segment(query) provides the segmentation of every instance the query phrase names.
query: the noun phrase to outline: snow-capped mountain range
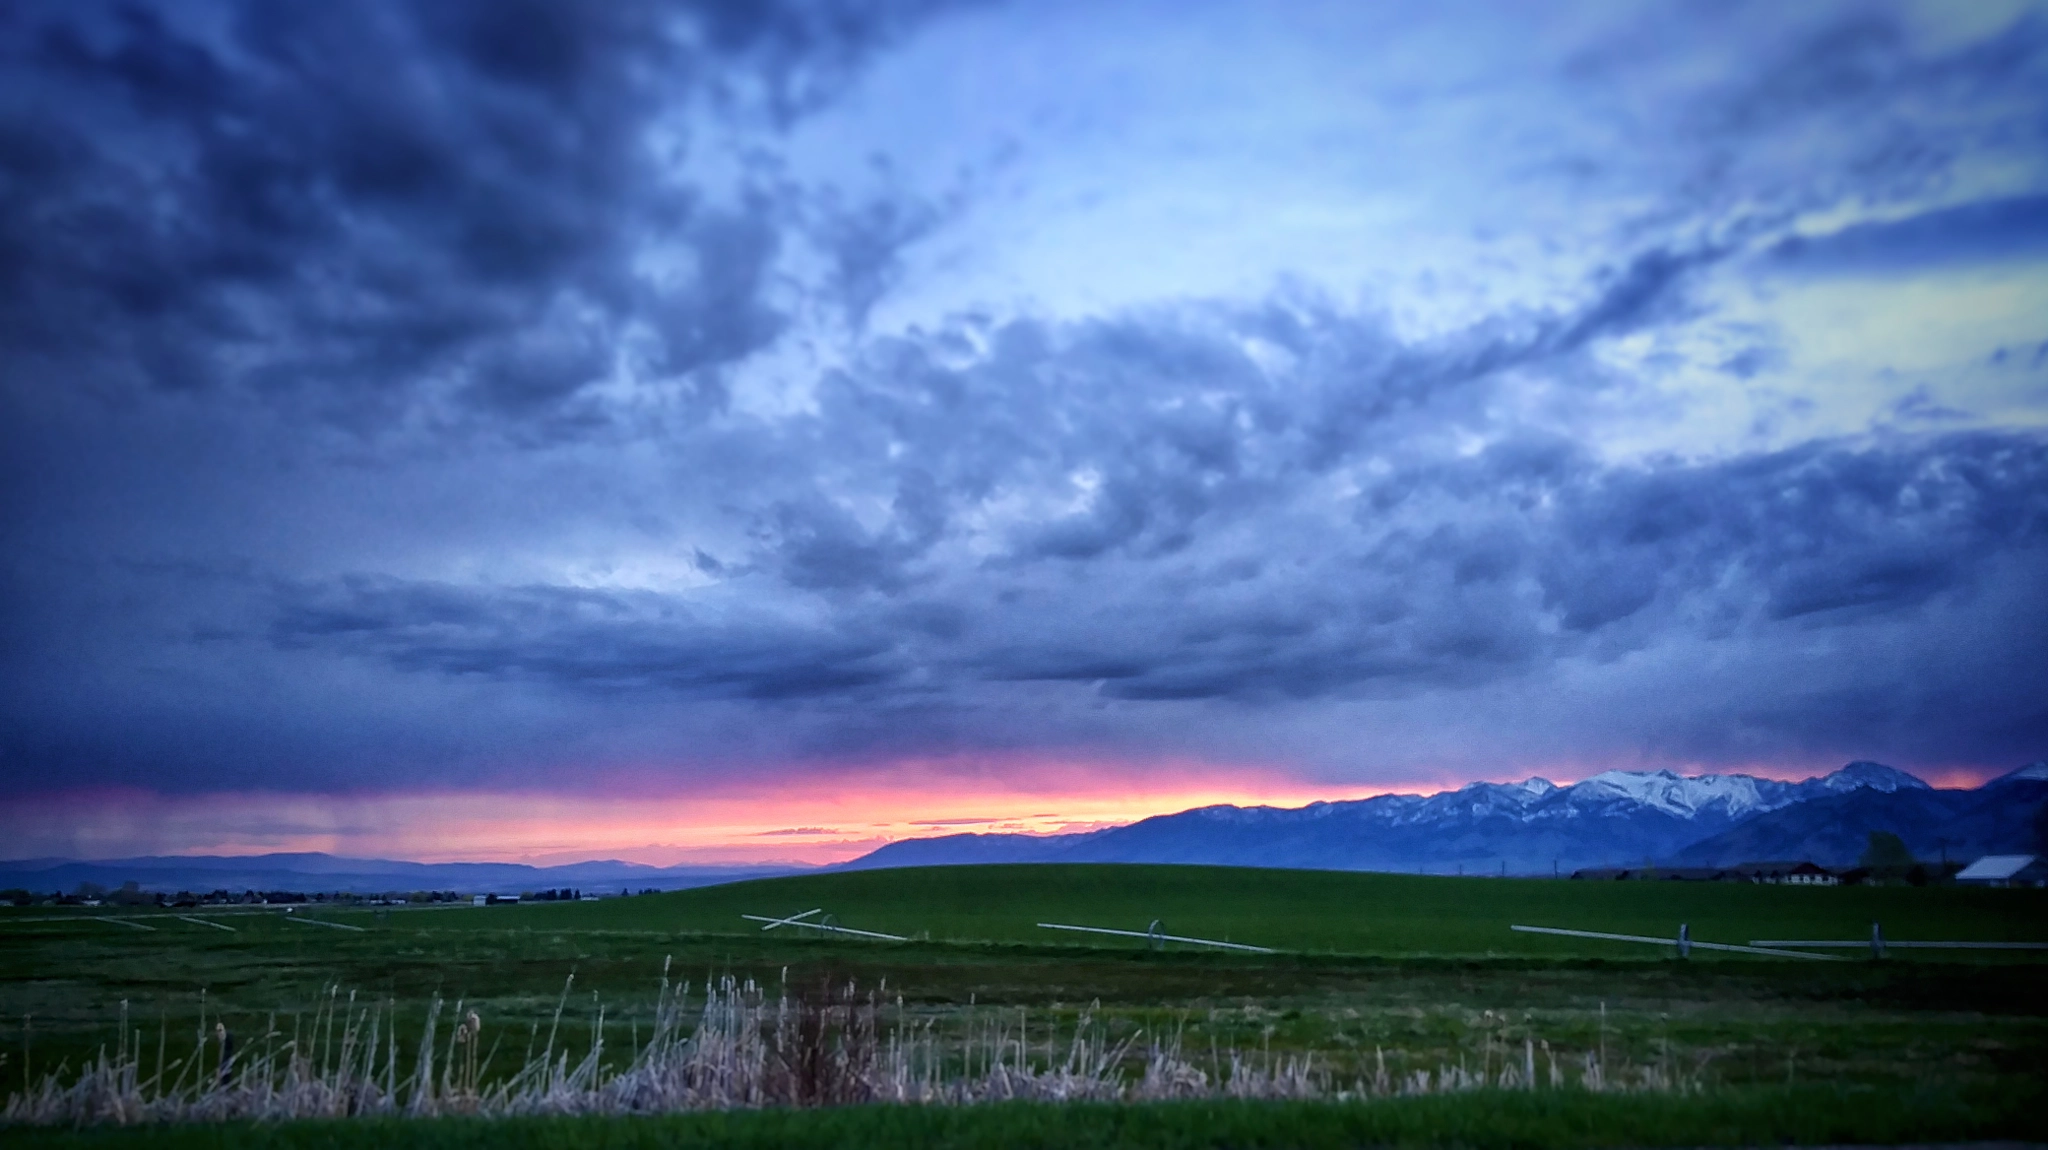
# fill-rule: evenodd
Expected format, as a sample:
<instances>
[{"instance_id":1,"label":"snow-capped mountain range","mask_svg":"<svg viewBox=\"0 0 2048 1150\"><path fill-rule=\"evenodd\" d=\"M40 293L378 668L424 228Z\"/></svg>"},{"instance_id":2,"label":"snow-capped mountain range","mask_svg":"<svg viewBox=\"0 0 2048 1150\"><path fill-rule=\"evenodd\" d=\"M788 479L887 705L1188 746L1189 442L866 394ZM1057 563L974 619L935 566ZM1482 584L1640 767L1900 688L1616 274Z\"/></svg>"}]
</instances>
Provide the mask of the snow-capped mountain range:
<instances>
[{"instance_id":1,"label":"snow-capped mountain range","mask_svg":"<svg viewBox=\"0 0 2048 1150\"><path fill-rule=\"evenodd\" d=\"M1342 802L1320 802L1296 809L1218 805L1190 811L1226 821L1280 821L1350 815L1378 817L1391 826L1442 823L1448 819L1498 816L1526 823L1594 817L1630 817L1649 810L1685 820L1733 820L1826 795L1866 789L1882 792L1933 789L1917 777L1876 762L1857 761L1825 776L1790 783L1744 775L1681 776L1667 770L1651 772L1608 771L1563 787L1540 777L1507 784L1480 782L1428 796L1399 794Z\"/></svg>"},{"instance_id":2,"label":"snow-capped mountain range","mask_svg":"<svg viewBox=\"0 0 2048 1150\"><path fill-rule=\"evenodd\" d=\"M1858 761L1823 776L1790 783L1740 774L1683 776L1670 772L1608 771L1566 786L1537 777L1514 783L1478 783L1432 795L1400 794L1292 808L1217 806L1199 808L1090 834L1058 836L956 835L897 842L845 865L853 868L974 862L1081 861L1208 863L1372 870L1531 874L1679 859L1694 865L1727 865L1748 860L1811 857L1830 866L1851 864L1871 830L1893 830L1918 850L1943 841L1961 855L2024 847L2032 830L2028 815L2048 794L2048 763L2034 763L1974 790L1937 790L1913 775L1876 762Z\"/></svg>"}]
</instances>

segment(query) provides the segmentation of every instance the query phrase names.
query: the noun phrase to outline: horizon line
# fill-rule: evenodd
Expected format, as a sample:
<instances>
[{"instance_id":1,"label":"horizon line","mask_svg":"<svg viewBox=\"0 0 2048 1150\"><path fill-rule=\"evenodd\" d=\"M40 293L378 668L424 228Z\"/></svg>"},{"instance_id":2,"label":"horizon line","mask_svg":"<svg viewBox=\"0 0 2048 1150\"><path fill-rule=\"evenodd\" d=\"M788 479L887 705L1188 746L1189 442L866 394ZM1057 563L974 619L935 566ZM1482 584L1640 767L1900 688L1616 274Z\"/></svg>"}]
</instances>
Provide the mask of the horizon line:
<instances>
[{"instance_id":1,"label":"horizon line","mask_svg":"<svg viewBox=\"0 0 2048 1150\"><path fill-rule=\"evenodd\" d=\"M0 864L38 863L91 865L130 862L142 859L187 860L252 860L295 856L415 866L521 866L541 871L609 863L656 872L761 871L796 871L826 869L852 862L896 843L980 835L1046 839L1100 833L1156 818L1218 808L1296 811L1320 805L1366 802L1394 796L1429 798L1482 786L1513 787L1540 780L1562 791L1607 775L1668 776L1681 779L1742 778L1793 785L1828 778L1854 765L1869 764L1902 774L1936 790L1974 790L2004 776L2040 763L2040 759L2006 771L1974 779L1969 785L1943 785L1956 779L1956 772L1943 772L1935 782L1911 771L1868 759L1855 759L1831 770L1791 780L1732 770L1683 773L1668 766L1637 770L1609 768L1570 782L1557 783L1538 773L1504 783L1481 779L1428 791L1383 791L1361 797L1311 800L1298 806L1276 806L1266 803L1210 803L1154 812L1131 819L1074 831L1016 829L975 831L928 826L944 834L906 834L881 841L860 855L820 862L797 859L687 861L663 864L638 862L611 854L541 863L532 853L522 858L472 858L439 860L352 854L318 850L273 849L243 853L189 853L167 852L91 857L46 854L0 859ZM998 817L984 820L948 820L955 825L993 825L1011 820ZM661 843L637 847L609 848L612 852L660 849ZM578 853L570 850L539 857Z\"/></svg>"}]
</instances>

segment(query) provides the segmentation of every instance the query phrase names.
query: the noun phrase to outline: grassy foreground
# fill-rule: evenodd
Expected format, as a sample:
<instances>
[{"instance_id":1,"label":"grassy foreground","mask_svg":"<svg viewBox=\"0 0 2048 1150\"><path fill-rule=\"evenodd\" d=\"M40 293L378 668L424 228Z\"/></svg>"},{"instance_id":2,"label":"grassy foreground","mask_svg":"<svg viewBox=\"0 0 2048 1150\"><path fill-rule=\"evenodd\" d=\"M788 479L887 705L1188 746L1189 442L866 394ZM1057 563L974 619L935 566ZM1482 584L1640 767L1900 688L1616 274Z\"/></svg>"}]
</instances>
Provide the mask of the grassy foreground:
<instances>
[{"instance_id":1,"label":"grassy foreground","mask_svg":"<svg viewBox=\"0 0 2048 1150\"><path fill-rule=\"evenodd\" d=\"M391 1147L419 1150L615 1150L666 1147L732 1148L890 1146L1000 1150L1035 1148L1328 1148L1372 1146L1439 1146L1519 1148L1884 1144L1993 1139L2048 1140L2048 1097L2039 1085L1973 1093L1786 1088L1751 1088L1690 1097L1491 1092L1363 1103L1189 1102L1144 1105L1000 1104L963 1108L870 1106L823 1110L726 1112L642 1118L597 1118L384 1120L48 1130L0 1129L0 1147L31 1146L63 1150L343 1150Z\"/></svg>"},{"instance_id":2,"label":"grassy foreground","mask_svg":"<svg viewBox=\"0 0 2048 1150\"><path fill-rule=\"evenodd\" d=\"M2048 938L2048 891L1890 888L1836 890L1683 883L1585 883L1182 867L1054 866L945 868L807 876L600 902L388 911L318 908L296 915L358 927L348 930L289 920L275 909L194 914L229 931L164 914L123 916L147 931L90 913L0 912L0 1082L9 1087L118 1043L121 1018L151 1052L165 1034L173 1056L218 1020L242 1038L298 1026L339 991L390 1006L410 1042L435 995L479 1011L515 1061L531 1026L552 1026L572 972L575 993L559 1023L565 1042L586 1044L598 1006L605 1007L607 1048L622 1051L652 1024L651 999L667 959L682 980L727 974L802 990L832 979L903 996L910 1012L943 1020L974 1005L1029 1010L1032 1025L1067 1020L1092 1003L1118 1038L1135 1028L1184 1030L1190 1044L1322 1051L1339 1067L1382 1046L1406 1059L1397 1070L1453 1062L1487 1032L1648 1061L1665 1041L1709 1059L1716 1082L1735 1084L1817 1080L1894 1082L1935 1070L1969 1076L2048 1072L2048 999L2041 953L1902 952L1887 961L1795 961L1700 953L1682 963L1660 947L1512 934L1514 920L1652 934L1688 920L1697 939L1853 935L1881 917L1893 937ZM1035 931L1035 920L1142 927L1155 916L1175 930L1304 947L1277 956L1147 947L1144 941ZM761 932L740 913L789 913L823 905L848 925L932 935L929 941L882 943Z\"/></svg>"},{"instance_id":3,"label":"grassy foreground","mask_svg":"<svg viewBox=\"0 0 2048 1150\"><path fill-rule=\"evenodd\" d=\"M193 1051L217 1060L216 1023L246 1049L313 1033L354 991L400 1041L397 1074L406 1074L435 997L482 1018L486 1084L521 1066L536 1033L579 1053L602 1041L604 1072L615 1073L656 1023L653 999L665 963L701 992L708 976L730 976L801 996L829 983L880 991L889 1026L928 1027L941 1051L964 1051L999 1026L1034 1036L1073 1032L1085 1016L1111 1043L1173 1038L1204 1066L1220 1051L1310 1057L1339 1081L1383 1066L1393 1076L1485 1065L1527 1044L1623 1070L1665 1066L1700 1096L1487 1095L1384 1099L1363 1106L1188 1103L1128 1108L879 1108L575 1122L505 1119L478 1126L436 1118L402 1126L407 1145L497 1145L1109 1144L1143 1125L1188 1146L1221 1129L1235 1146L1457 1140L1468 1145L1701 1144L1713 1141L1879 1141L2027 1135L2013 1098L2035 1098L2048 1078L2048 990L2042 953L1895 952L1889 960L1806 961L1697 953L1687 962L1658 947L1512 934L1514 922L1669 936L1684 921L1697 939L1860 937L1878 920L1892 939L2048 940L2048 892L1893 888L1831 890L1686 883L1585 883L1186 867L1003 866L808 875L604 902L443 909L207 909L191 915L0 910L0 1091L127 1044L143 1073ZM81 1132L78 1139L166 1138L283 1145L391 1144L398 1128L370 1118L358 1123ZM1223 953L1037 930L1039 920L1140 929L1157 917L1168 931L1273 945L1283 954ZM790 914L819 906L846 925L912 936L901 944L761 932L740 914ZM64 1145L49 1128L0 1132L4 1144ZM1295 1141L1261 1142L1252 1135L1271 1126Z\"/></svg>"}]
</instances>

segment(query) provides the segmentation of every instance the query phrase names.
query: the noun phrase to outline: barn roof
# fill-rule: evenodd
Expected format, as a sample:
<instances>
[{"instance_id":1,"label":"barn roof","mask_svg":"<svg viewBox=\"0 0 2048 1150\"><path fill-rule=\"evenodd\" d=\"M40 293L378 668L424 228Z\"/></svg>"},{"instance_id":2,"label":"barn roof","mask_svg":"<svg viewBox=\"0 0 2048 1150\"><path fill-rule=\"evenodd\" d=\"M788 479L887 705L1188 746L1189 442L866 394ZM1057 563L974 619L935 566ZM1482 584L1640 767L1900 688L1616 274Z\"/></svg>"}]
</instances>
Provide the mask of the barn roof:
<instances>
[{"instance_id":1,"label":"barn roof","mask_svg":"<svg viewBox=\"0 0 2048 1150\"><path fill-rule=\"evenodd\" d=\"M1994 880L2009 879L2030 865L2036 857L2032 855L1987 855L1975 861L1954 877L1958 880Z\"/></svg>"}]
</instances>

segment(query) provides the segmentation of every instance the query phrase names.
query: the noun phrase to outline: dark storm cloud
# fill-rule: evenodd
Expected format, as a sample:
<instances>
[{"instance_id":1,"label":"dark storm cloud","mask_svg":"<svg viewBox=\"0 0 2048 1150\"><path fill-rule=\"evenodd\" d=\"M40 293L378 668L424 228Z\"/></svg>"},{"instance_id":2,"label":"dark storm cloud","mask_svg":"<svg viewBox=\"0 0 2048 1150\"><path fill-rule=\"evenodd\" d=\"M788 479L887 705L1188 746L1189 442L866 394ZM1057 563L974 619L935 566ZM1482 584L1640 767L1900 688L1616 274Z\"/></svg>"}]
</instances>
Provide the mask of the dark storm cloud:
<instances>
[{"instance_id":1,"label":"dark storm cloud","mask_svg":"<svg viewBox=\"0 0 2048 1150\"><path fill-rule=\"evenodd\" d=\"M1667 465L1611 470L1585 469L1545 491L1550 510L1536 519L1552 529L1534 538L1529 567L1565 631L1587 631L1618 622L1662 599L1703 597L1736 607L1753 606L1772 621L1837 612L1905 610L1964 581L1996 555L2040 546L2048 533L2048 447L2030 438L1984 433L1930 441L1862 446L1823 442L1704 466ZM1527 491L1531 475L1513 464L1500 470L1481 464L1487 482ZM1504 577L1520 569L1489 554L1486 567ZM1556 473L1547 467L1532 474L1539 485Z\"/></svg>"},{"instance_id":2,"label":"dark storm cloud","mask_svg":"<svg viewBox=\"0 0 2048 1150\"><path fill-rule=\"evenodd\" d=\"M1557 144L1586 176L1559 206L1524 172L1443 236L1556 219L1613 221L1516 238L1441 276L1502 283L1436 308L1428 290L1374 309L1304 276L1217 297L908 305L926 240L967 235L934 281L977 261L974 208L837 140L810 142L848 187L805 176L793 139L927 13L921 5L479 3L8 7L0 28L0 774L19 789L118 783L169 789L560 785L568 769L779 770L803 759L1044 747L1389 770L1524 751L1536 738L1557 761L1642 751L1753 762L1794 751L2023 761L2048 744L2048 710L2028 684L2048 620L2048 443L2033 424L1988 422L1975 399L1924 387L1785 441L1709 425L1771 386L1808 412L1858 388L1860 364L1814 383L1795 337L1762 321L1709 330L1739 268L1887 274L2044 250L2040 195L1910 210L1982 141L2036 148L2043 31L2032 21L1933 52L1882 11L1794 25L1679 103L1645 98L1642 123ZM1536 118L1639 107L1606 82L1641 63L1626 42L1542 91ZM1848 206L1889 215L1792 242L1785 221ZM1429 171L1492 155L1490 138L1421 154ZM1363 713L1406 749L1367 764ZM1022 220L1023 244L1060 243L1059 221ZM1056 269L1097 269L1094 252L1066 253Z\"/></svg>"},{"instance_id":3,"label":"dark storm cloud","mask_svg":"<svg viewBox=\"0 0 2048 1150\"><path fill-rule=\"evenodd\" d=\"M806 628L773 621L709 626L684 604L663 596L552 587L521 587L494 591L392 580L348 579L329 586L284 589L269 638L283 649L318 648L387 659L399 669L447 676L542 680L555 685L601 691L646 688L690 696L780 699L867 690L899 676L893 641L877 628L862 636L831 627Z\"/></svg>"},{"instance_id":4,"label":"dark storm cloud","mask_svg":"<svg viewBox=\"0 0 2048 1150\"><path fill-rule=\"evenodd\" d=\"M1476 685L1572 656L1604 657L1675 634L1767 636L1791 625L1828 627L1912 612L1934 597L1967 592L1982 569L2048 542L2048 445L2024 433L1814 443L1714 461L1607 465L1560 437L1512 433L1469 456L1417 432L1484 431L1499 378L1474 361L1526 370L1575 346L1542 333L1585 327L1580 316L1533 323L1534 337L1466 333L1431 346L1397 344L1369 322L1293 306L1286 323L1269 310L1210 308L1070 326L1020 324L895 342L835 378L814 422L780 452L813 459L842 495L887 511L876 528L821 491L765 503L745 585L772 599L785 589L835 596L827 621L687 622L689 597L346 584L322 592L331 605L294 605L273 636L433 673L518 673L571 686L887 700L899 687L923 700L935 688L965 699L992 682L1070 682L1125 699L1262 699ZM1005 493L1035 493L1045 506L988 533L997 548L975 561L949 549ZM1333 453L1323 412L1362 390L1401 400L1354 425ZM1294 366L1276 375L1244 349L1271 336ZM1072 476L1094 476L1086 507L1057 510L1078 495ZM1585 315L1617 314L1611 292L1585 308Z\"/></svg>"},{"instance_id":5,"label":"dark storm cloud","mask_svg":"<svg viewBox=\"0 0 2048 1150\"><path fill-rule=\"evenodd\" d=\"M1936 614L1982 597L1989 578L2021 579L2028 607L1979 649L1994 664L2040 629L2048 539L2048 444L2024 431L1829 441L1711 459L1609 464L1568 438L1502 424L1494 410L1510 388L1548 377L1563 406L1616 385L1588 367L1588 348L1669 304L1625 269L1571 311L1487 322L1429 341L1401 341L1375 320L1290 294L1256 307L1186 306L1092 321L976 323L884 341L824 382L812 415L688 431L676 450L696 481L716 462L718 516L744 528L717 556L684 544L687 566L716 581L714 592L446 582L376 574L285 582L187 569L179 577L214 590L168 594L153 609L194 619L186 643L229 661L280 658L281 710L308 667L352 668L386 692L509 691L598 715L667 714L678 704L773 708L772 730L724 730L713 745L742 756L774 747L825 756L1022 745L1086 730L1085 703L1251 706L1480 690L1581 660L1601 663L1675 642L1711 642L1764 666L1817 631L1862 635L1883 624L1919 634ZM1855 682L1803 713L1786 709L1771 677L1721 686L1691 707L1795 745L1824 731L1845 738L1873 711L1921 714L1913 739L2014 751L2048 732L2019 704L1945 710L1901 702L1967 694L1966 668L1937 668L1910 680ZM48 761L124 760L155 740L141 732L69 731L60 714L18 724L14 744ZM331 733L318 709L319 723L275 738L315 780L366 735ZM166 758L195 778L240 776L216 728ZM1083 714L1014 709L1011 694L1068 691ZM1703 727L1679 750L1741 752L1719 727ZM473 747L512 737L469 733Z\"/></svg>"},{"instance_id":6,"label":"dark storm cloud","mask_svg":"<svg viewBox=\"0 0 2048 1150\"><path fill-rule=\"evenodd\" d=\"M1968 587L1981 570L2014 551L2040 556L2048 525L2048 448L2026 437L1983 436L1885 445L1822 444L1714 464L1605 469L1567 449L1554 458L1507 443L1468 461L1389 476L1390 498L1364 493L1354 531L1324 533L1273 554L1268 532L1257 555L1270 564L1236 593L1223 573L1157 577L1141 593L1116 596L1116 623L1105 618L1093 646L1026 644L1007 652L999 674L1106 681L1106 693L1128 697L1312 695L1365 685L1473 684L1614 644L1628 647L1681 632L1761 635L1783 620L1842 626L1920 607L1929 597Z\"/></svg>"},{"instance_id":7,"label":"dark storm cloud","mask_svg":"<svg viewBox=\"0 0 2048 1150\"><path fill-rule=\"evenodd\" d=\"M577 397L621 368L714 407L720 395L717 371L774 340L789 318L770 297L770 268L800 220L804 191L767 179L720 202L683 176L706 114L784 123L821 103L916 12L906 6L817 4L491 3L12 7L0 37L0 325L14 369L53 387L254 390L362 428L404 418L590 422L609 413ZM859 229L850 308L871 305L895 243L916 235L900 226ZM860 206L886 223L888 205Z\"/></svg>"}]
</instances>

